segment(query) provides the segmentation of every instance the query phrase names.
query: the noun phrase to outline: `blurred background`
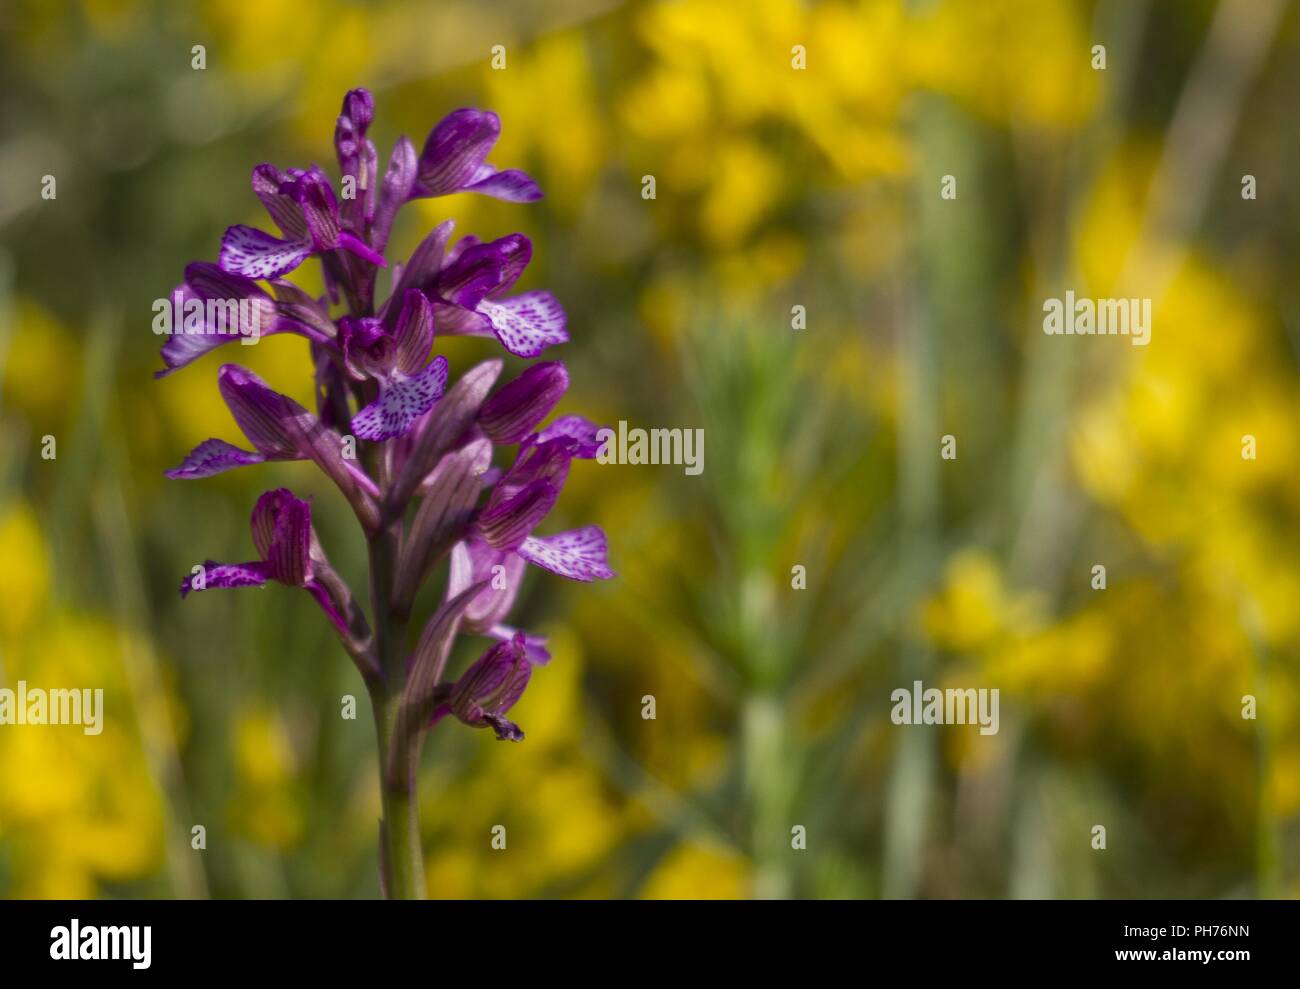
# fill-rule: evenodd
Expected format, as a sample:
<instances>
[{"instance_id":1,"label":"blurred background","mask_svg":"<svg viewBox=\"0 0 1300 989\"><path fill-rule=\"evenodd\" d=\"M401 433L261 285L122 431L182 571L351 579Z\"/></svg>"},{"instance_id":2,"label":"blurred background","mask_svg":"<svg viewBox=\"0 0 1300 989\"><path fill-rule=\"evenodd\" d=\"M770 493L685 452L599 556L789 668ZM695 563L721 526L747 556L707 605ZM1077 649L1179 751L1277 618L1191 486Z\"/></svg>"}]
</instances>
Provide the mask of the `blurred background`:
<instances>
[{"instance_id":1,"label":"blurred background","mask_svg":"<svg viewBox=\"0 0 1300 989\"><path fill-rule=\"evenodd\" d=\"M1300 19L1282 0L895 2L378 2L5 0L0 33L0 685L104 687L106 728L0 728L0 896L357 897L377 894L375 742L361 681L307 596L278 586L180 600L176 587L195 562L251 558L247 516L258 492L281 484L315 496L316 525L335 565L361 587L365 552L351 515L309 464L276 464L191 483L161 476L207 436L242 440L214 386L217 365L236 359L305 403L312 395L305 341L288 335L209 358L161 382L152 308L236 221L267 226L247 179L253 164L322 165L334 176L333 122L348 87L373 88L381 165L400 132L420 145L433 123L460 105L495 109L504 125L493 163L530 170L548 196L525 207L465 195L416 203L400 216L389 256L401 258L443 217L485 238L523 230L537 247L523 287L549 287L569 311L571 389L560 409L608 422L705 430L705 470L578 463L547 532L595 521L608 530L617 581L583 587L531 570L515 619L550 636L554 655L513 713L529 736L518 746L448 723L426 745L420 793L430 894L441 897L1294 897L1300 895L1300 424L1295 95L1300 91ZM892 726L889 693L914 681L1001 689L1001 732ZM1043 335L1041 302L1070 288L1080 296L1152 298L1152 343ZM458 339L445 348L456 374L492 347ZM360 698L357 721L339 717L344 694ZM493 825L507 826L508 851L490 849ZM942 435L957 438L957 460L939 459ZM193 825L207 828L207 850L190 849ZM1257 460L1242 459L1242 435L1257 437ZM293 277L319 292L316 264Z\"/></svg>"}]
</instances>

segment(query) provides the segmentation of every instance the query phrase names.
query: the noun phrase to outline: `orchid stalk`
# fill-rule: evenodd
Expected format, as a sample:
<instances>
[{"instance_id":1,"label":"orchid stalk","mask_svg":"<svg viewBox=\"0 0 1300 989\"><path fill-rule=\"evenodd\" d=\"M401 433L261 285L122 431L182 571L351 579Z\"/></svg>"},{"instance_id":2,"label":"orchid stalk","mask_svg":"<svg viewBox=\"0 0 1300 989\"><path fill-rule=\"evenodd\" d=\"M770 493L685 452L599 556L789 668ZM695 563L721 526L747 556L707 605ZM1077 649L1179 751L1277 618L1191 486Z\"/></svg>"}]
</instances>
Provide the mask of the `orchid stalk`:
<instances>
[{"instance_id":1,"label":"orchid stalk","mask_svg":"<svg viewBox=\"0 0 1300 989\"><path fill-rule=\"evenodd\" d=\"M527 564L579 582L610 578L605 535L597 525L549 535L534 534L555 505L573 459L595 457L597 425L577 415L565 415L542 427L569 386L563 362L536 362L494 392L505 363L496 357L468 369L449 387L450 363L432 352L437 335L494 336L510 354L529 360L568 338L564 311L549 291L510 293L531 258L532 244L520 233L487 243L467 235L452 244L450 220L428 233L405 263L391 266L392 294L377 302L376 285L395 216L405 202L466 191L520 204L542 195L531 176L485 163L501 127L495 113L470 109L455 110L432 129L420 155L405 136L397 140L382 179L368 131L375 107L370 93L360 88L346 94L334 134L343 199L320 167L282 171L267 163L253 168L252 185L280 234L236 224L223 237L217 263L191 263L173 298L199 301L204 326L169 337L161 352L167 376L248 331L216 323L223 312L253 313L257 334L294 333L309 340L317 409L308 410L235 363L218 370L219 390L252 450L212 438L199 445L167 476L192 480L271 460L310 460L330 478L355 515L369 549L368 611L330 562L311 524L311 504L283 488L265 492L253 508L250 527L257 559L232 565L209 561L183 582L180 593L277 583L309 592L365 681L376 718L382 809L380 832L381 889L391 898L422 898L426 893L415 787L424 733L447 721L491 730L499 740L521 741L525 732L506 716L526 688L534 668L550 661L545 639L506 624ZM491 643L459 678L448 681L445 667L460 635L481 636ZM322 264L327 295L317 299L284 277L313 256ZM433 615L414 615L417 593L445 560L446 590ZM497 448L514 449L507 466L493 466Z\"/></svg>"}]
</instances>

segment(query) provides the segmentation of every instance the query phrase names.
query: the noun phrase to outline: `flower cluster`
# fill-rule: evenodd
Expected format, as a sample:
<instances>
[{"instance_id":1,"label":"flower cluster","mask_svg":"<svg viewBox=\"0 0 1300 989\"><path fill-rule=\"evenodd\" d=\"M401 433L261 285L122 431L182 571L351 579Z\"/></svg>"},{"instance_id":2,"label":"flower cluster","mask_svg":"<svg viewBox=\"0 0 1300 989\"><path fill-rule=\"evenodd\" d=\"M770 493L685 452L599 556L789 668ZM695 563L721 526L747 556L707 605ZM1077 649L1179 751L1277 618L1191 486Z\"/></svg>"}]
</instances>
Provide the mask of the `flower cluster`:
<instances>
[{"instance_id":1,"label":"flower cluster","mask_svg":"<svg viewBox=\"0 0 1300 989\"><path fill-rule=\"evenodd\" d=\"M368 681L385 683L424 729L450 713L467 725L492 727L498 738L519 740L524 733L503 715L519 699L534 666L550 659L543 639L506 624L526 563L581 582L611 577L604 533L596 526L548 535L534 534L558 499L573 459L595 457L597 426L580 416L566 415L539 429L568 388L567 370L561 361L537 362L492 394L504 361L492 358L466 371L450 389L448 360L431 354L436 335L495 336L510 354L529 359L568 339L564 310L548 291L511 293L533 253L529 238L517 233L488 243L468 235L453 243L451 220L434 229L391 275L392 293L377 304L376 282L397 210L412 199L472 191L515 203L542 196L533 178L518 170L499 171L485 162L501 127L495 113L469 109L454 111L432 129L420 154L405 136L397 141L382 178L368 130L375 109L370 92L357 88L346 95L335 133L342 197L319 166L282 171L267 163L253 169L252 186L280 235L238 224L225 231L217 263L189 264L177 297L251 306L263 334L295 333L310 341L317 409L310 411L236 364L220 367L218 389L252 449L209 438L167 475L191 480L270 460L312 460L333 481L352 507L371 545L370 619L323 552L311 523L311 505L283 487L260 496L250 522L258 560L237 564L208 563L185 581L180 592L281 583L310 591ZM443 557L450 557L446 596L410 655L401 641L417 591ZM171 337L161 350L167 376L238 336L219 326ZM439 683L452 641L461 632L496 641L454 684ZM322 263L327 295L317 299L284 277L313 255ZM516 447L510 466L493 467L495 447Z\"/></svg>"}]
</instances>

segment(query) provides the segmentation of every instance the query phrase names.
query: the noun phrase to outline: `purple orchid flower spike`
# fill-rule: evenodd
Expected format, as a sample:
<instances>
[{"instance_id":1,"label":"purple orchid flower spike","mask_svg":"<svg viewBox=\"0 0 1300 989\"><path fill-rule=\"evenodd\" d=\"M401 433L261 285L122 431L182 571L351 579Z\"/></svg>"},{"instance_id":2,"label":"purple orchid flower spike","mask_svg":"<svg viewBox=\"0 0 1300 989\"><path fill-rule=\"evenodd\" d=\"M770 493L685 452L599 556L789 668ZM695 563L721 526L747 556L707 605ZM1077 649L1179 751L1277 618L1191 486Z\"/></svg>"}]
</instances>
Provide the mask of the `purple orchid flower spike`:
<instances>
[{"instance_id":1,"label":"purple orchid flower spike","mask_svg":"<svg viewBox=\"0 0 1300 989\"><path fill-rule=\"evenodd\" d=\"M310 504L294 496L289 490L281 488L266 492L258 499L251 517L252 539L261 558L256 561L234 564L205 563L201 576L192 574L183 581L180 592L183 598L191 592L215 588L261 586L271 581L308 590L334 626L345 635L348 631L348 624L331 594L323 575L331 571L312 529Z\"/></svg>"},{"instance_id":2,"label":"purple orchid flower spike","mask_svg":"<svg viewBox=\"0 0 1300 989\"><path fill-rule=\"evenodd\" d=\"M451 686L447 702L436 707L429 723L435 724L449 713L470 727L491 727L499 740L522 741L525 735L518 725L503 716L522 696L530 678L532 665L527 656L524 635L518 634L491 647Z\"/></svg>"},{"instance_id":3,"label":"purple orchid flower spike","mask_svg":"<svg viewBox=\"0 0 1300 989\"><path fill-rule=\"evenodd\" d=\"M272 165L263 163L253 170L252 187L283 234L283 239L245 225L229 227L222 239L220 263L223 270L255 279L276 278L293 270L312 255L342 248L377 266L385 266L385 259L357 236L342 228L337 200L327 177L316 165L308 170L292 169L283 174Z\"/></svg>"},{"instance_id":4,"label":"purple orchid flower spike","mask_svg":"<svg viewBox=\"0 0 1300 989\"><path fill-rule=\"evenodd\" d=\"M547 536L533 535L561 494L572 460L596 456L596 426L580 416L563 416L542 427L569 388L568 370L558 360L535 363L490 395L505 361L489 358L450 381L448 358L432 353L436 334L494 336L513 354L529 359L569 337L559 301L543 289L510 295L532 256L532 243L520 233L486 243L467 235L450 247L452 222L434 228L394 272L390 297L375 299L377 276L397 213L410 200L472 191L515 203L541 198L536 182L521 170L497 170L486 161L501 129L495 113L458 109L434 127L419 155L409 138L398 137L382 178L369 130L376 113L369 91L349 90L333 128L343 199L320 168L279 170L267 163L254 168L252 183L281 236L236 224L223 237L218 263L190 264L169 308L184 318L161 349L165 376L225 344L289 332L308 340L315 414L235 363L218 371L218 388L249 445L209 438L167 475L192 480L266 462L310 461L334 482L361 524L369 551L369 619L320 547L307 503L282 488L262 494L252 514L256 560L236 564L207 563L180 591L279 584L304 588L316 599L365 681L380 733L382 890L391 897L420 898L425 886L413 788L425 731L448 716L471 727L490 727L497 738L519 741L524 733L506 716L524 691L534 668L551 660L545 639L508 624L528 563L580 582L611 578L605 534L595 525ZM407 652L421 589L444 559L448 568L446 597L425 621L414 651ZM484 636L493 643L458 679L443 677L460 634ZM315 255L321 264L327 297L318 299L283 277ZM518 446L509 467L492 466L497 449Z\"/></svg>"}]
</instances>

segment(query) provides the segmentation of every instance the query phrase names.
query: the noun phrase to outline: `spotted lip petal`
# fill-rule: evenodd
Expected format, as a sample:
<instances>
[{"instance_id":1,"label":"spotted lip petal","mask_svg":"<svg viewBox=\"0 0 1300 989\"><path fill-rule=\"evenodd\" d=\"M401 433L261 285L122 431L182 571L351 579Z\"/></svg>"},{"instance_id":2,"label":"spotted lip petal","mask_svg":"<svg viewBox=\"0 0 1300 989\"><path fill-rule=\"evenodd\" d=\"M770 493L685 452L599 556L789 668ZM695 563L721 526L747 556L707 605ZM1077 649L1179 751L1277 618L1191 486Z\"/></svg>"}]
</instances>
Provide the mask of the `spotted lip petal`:
<instances>
[{"instance_id":1,"label":"spotted lip petal","mask_svg":"<svg viewBox=\"0 0 1300 989\"><path fill-rule=\"evenodd\" d=\"M408 434L425 413L429 412L444 393L448 374L448 365L445 357L439 356L420 372L410 376L395 370L386 381L381 381L379 397L359 411L352 419L352 430L357 437L377 442Z\"/></svg>"},{"instance_id":2,"label":"spotted lip petal","mask_svg":"<svg viewBox=\"0 0 1300 989\"><path fill-rule=\"evenodd\" d=\"M595 525L543 537L528 536L515 551L528 562L570 579L587 582L598 579L609 579L616 576L607 563L607 539L601 527Z\"/></svg>"},{"instance_id":3,"label":"spotted lip petal","mask_svg":"<svg viewBox=\"0 0 1300 989\"><path fill-rule=\"evenodd\" d=\"M483 301L477 310L487 319L497 337L506 349L517 356L525 358L536 357L549 346L568 342L567 319L564 310L550 292L538 290L500 301Z\"/></svg>"},{"instance_id":4,"label":"spotted lip petal","mask_svg":"<svg viewBox=\"0 0 1300 989\"><path fill-rule=\"evenodd\" d=\"M304 241L290 241L282 240L260 230L243 225L235 225L227 229L223 237L219 256L221 267L228 272L259 280L277 278L292 271L302 264L312 253L311 243Z\"/></svg>"},{"instance_id":5,"label":"spotted lip petal","mask_svg":"<svg viewBox=\"0 0 1300 989\"><path fill-rule=\"evenodd\" d=\"M174 479L198 479L213 476L237 467L261 463L267 459L264 455L243 450L223 440L212 438L201 443L188 454L179 466L164 472L166 477Z\"/></svg>"},{"instance_id":6,"label":"spotted lip petal","mask_svg":"<svg viewBox=\"0 0 1300 989\"><path fill-rule=\"evenodd\" d=\"M236 564L219 564L214 561L207 561L203 567L203 588L194 587L194 575L187 576L182 583L180 590L181 598L186 597L192 591L220 588L232 588L264 585L270 578L269 567L263 560Z\"/></svg>"}]
</instances>

